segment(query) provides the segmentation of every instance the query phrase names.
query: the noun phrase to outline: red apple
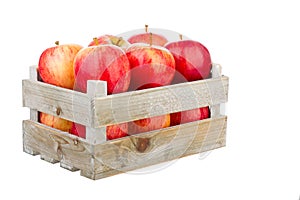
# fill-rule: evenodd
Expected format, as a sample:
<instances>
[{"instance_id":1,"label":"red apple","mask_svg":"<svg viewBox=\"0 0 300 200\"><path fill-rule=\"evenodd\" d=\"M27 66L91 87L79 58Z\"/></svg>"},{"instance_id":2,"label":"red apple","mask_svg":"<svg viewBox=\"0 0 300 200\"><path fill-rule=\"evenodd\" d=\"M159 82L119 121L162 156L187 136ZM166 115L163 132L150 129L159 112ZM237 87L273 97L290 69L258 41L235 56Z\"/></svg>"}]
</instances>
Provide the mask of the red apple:
<instances>
[{"instance_id":1,"label":"red apple","mask_svg":"<svg viewBox=\"0 0 300 200\"><path fill-rule=\"evenodd\" d=\"M176 65L176 73L174 77L173 83L179 83L189 81L201 80L202 79L209 78L212 64L210 54L206 47L200 43L196 41L190 40L183 40L169 43L165 46L171 52L175 59ZM176 125L193 121L208 118L210 114L209 113L209 107L202 108L196 109L171 114L171 125Z\"/></svg>"},{"instance_id":2,"label":"red apple","mask_svg":"<svg viewBox=\"0 0 300 200\"><path fill-rule=\"evenodd\" d=\"M82 47L82 46L75 44L71 44L59 45L59 42L56 42L56 46L48 48L44 50L40 57L39 62L38 68L39 74L43 82L64 88L73 89L74 83L74 75L73 62L76 55ZM72 124L70 121L44 113L40 113L39 118L40 122L51 127L64 131L70 131Z\"/></svg>"},{"instance_id":3,"label":"red apple","mask_svg":"<svg viewBox=\"0 0 300 200\"><path fill-rule=\"evenodd\" d=\"M83 92L86 92L87 88L87 80L102 80L107 82L107 90L108 94L118 93L127 91L130 83L130 66L129 62L125 53L121 48L114 45L109 44L107 45L101 45L88 47L81 50L77 55L74 62L75 76L75 90ZM127 123L109 126L108 126L106 130L107 138L112 139L127 136L127 131L128 127ZM85 138L85 126L79 124L73 123L73 127L71 133L79 136Z\"/></svg>"},{"instance_id":4,"label":"red apple","mask_svg":"<svg viewBox=\"0 0 300 200\"><path fill-rule=\"evenodd\" d=\"M132 122L128 122L128 134L131 135L146 132L155 130L168 127L170 126L170 114L166 114L166 115L159 116L137 120Z\"/></svg>"},{"instance_id":5,"label":"red apple","mask_svg":"<svg viewBox=\"0 0 300 200\"><path fill-rule=\"evenodd\" d=\"M130 90L137 90L162 86L170 84L173 78L175 71L175 61L171 53L165 48L153 45L143 44L134 44L127 49L126 53L128 58L131 65L131 79ZM170 118L169 114L160 116L143 119L134 121L128 123L129 130L129 134L135 134L154 130L159 129L170 126Z\"/></svg>"},{"instance_id":6,"label":"red apple","mask_svg":"<svg viewBox=\"0 0 300 200\"><path fill-rule=\"evenodd\" d=\"M192 81L204 79L209 78L212 64L210 54L207 48L199 42L191 40L180 40L182 41L172 42L168 43L165 47L171 52L175 59L176 65L176 70L188 81ZM182 82L178 76L175 76L174 83Z\"/></svg>"},{"instance_id":7,"label":"red apple","mask_svg":"<svg viewBox=\"0 0 300 200\"><path fill-rule=\"evenodd\" d=\"M126 123L122 123L122 124L107 126L106 129L106 136L108 140L116 139L119 138L127 136L128 130L128 124ZM73 134L78 136L82 138L86 138L86 127L80 124L74 123L73 124L70 132Z\"/></svg>"},{"instance_id":8,"label":"red apple","mask_svg":"<svg viewBox=\"0 0 300 200\"><path fill-rule=\"evenodd\" d=\"M119 37L111 35L106 34L94 39L88 46L95 46L103 44L112 44L120 47L124 50L125 50L129 47L130 43L121 37Z\"/></svg>"},{"instance_id":9,"label":"red apple","mask_svg":"<svg viewBox=\"0 0 300 200\"><path fill-rule=\"evenodd\" d=\"M170 115L171 121L171 126L173 126L190 122L194 122L193 121L205 119L210 117L210 111L208 106L206 107L204 107L196 109L189 110L181 112L173 113Z\"/></svg>"},{"instance_id":10,"label":"red apple","mask_svg":"<svg viewBox=\"0 0 300 200\"><path fill-rule=\"evenodd\" d=\"M206 47L200 43L196 41L190 40L183 40L169 43L165 46L171 52L175 59L176 65L176 73L174 78L173 83L180 83L182 82L200 80L205 78L209 78L212 64L210 55ZM172 126L184 123L190 122L207 118L210 116L209 107L195 109L182 112L174 113L171 114L171 124Z\"/></svg>"},{"instance_id":11,"label":"red apple","mask_svg":"<svg viewBox=\"0 0 300 200\"><path fill-rule=\"evenodd\" d=\"M115 125L108 126L106 127L106 131L107 139L109 139L110 140L119 138L124 137L128 135L128 123L124 123Z\"/></svg>"},{"instance_id":12,"label":"red apple","mask_svg":"<svg viewBox=\"0 0 300 200\"><path fill-rule=\"evenodd\" d=\"M39 113L39 119L40 123L44 124L51 127L55 128L59 130L69 132L71 130L72 126L72 122L61 118L57 117L44 113Z\"/></svg>"},{"instance_id":13,"label":"red apple","mask_svg":"<svg viewBox=\"0 0 300 200\"><path fill-rule=\"evenodd\" d=\"M70 132L72 134L78 136L82 138L85 138L86 136L86 127L83 125L73 122L72 125Z\"/></svg>"},{"instance_id":14,"label":"red apple","mask_svg":"<svg viewBox=\"0 0 300 200\"><path fill-rule=\"evenodd\" d=\"M138 43L143 43L150 44L151 41L150 36L151 38L150 33L142 33L130 37L128 40L131 44ZM157 34L153 33L152 36L152 44L155 45L160 46L164 46L168 41L164 36Z\"/></svg>"},{"instance_id":15,"label":"red apple","mask_svg":"<svg viewBox=\"0 0 300 200\"><path fill-rule=\"evenodd\" d=\"M59 86L64 88L73 89L74 83L74 75L73 62L76 55L82 47L82 46L75 44L71 44L59 45L57 42L57 46L51 47L44 50L40 57L38 66L38 70L41 78L44 82L54 85Z\"/></svg>"},{"instance_id":16,"label":"red apple","mask_svg":"<svg viewBox=\"0 0 300 200\"><path fill-rule=\"evenodd\" d=\"M160 46L164 46L168 41L163 35L152 33L148 33L148 25L145 25L145 33L142 33L131 36L128 40L131 44L138 43L143 43L156 45Z\"/></svg>"},{"instance_id":17,"label":"red apple","mask_svg":"<svg viewBox=\"0 0 300 200\"><path fill-rule=\"evenodd\" d=\"M103 45L93 46L85 48L78 52L74 62L75 78L75 85L74 89L82 92L86 92L87 88L87 80L102 80L107 82L107 86L108 94L118 93L127 91L130 83L130 66L129 62L125 53L121 48L114 45L109 44L107 45Z\"/></svg>"},{"instance_id":18,"label":"red apple","mask_svg":"<svg viewBox=\"0 0 300 200\"><path fill-rule=\"evenodd\" d=\"M131 79L130 90L144 89L149 88L160 86L164 86L169 84L172 82L175 72L175 61L171 53L165 48L153 45L144 44L138 43L140 44L133 44L127 49L126 54L130 63L131 67Z\"/></svg>"}]
</instances>

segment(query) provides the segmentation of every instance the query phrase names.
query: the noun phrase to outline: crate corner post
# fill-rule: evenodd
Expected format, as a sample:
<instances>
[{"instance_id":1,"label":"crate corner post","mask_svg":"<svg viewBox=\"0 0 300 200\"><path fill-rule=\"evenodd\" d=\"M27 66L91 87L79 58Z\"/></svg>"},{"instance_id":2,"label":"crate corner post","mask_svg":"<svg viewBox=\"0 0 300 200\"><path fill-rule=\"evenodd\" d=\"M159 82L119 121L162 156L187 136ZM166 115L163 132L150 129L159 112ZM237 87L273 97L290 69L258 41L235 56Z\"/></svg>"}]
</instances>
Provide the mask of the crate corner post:
<instances>
[{"instance_id":1,"label":"crate corner post","mask_svg":"<svg viewBox=\"0 0 300 200\"><path fill-rule=\"evenodd\" d=\"M106 141L106 127L96 127L97 125L96 121L98 120L95 114L94 98L99 97L103 97L107 96L107 82L98 80L88 80L87 85L87 94L91 103L89 111L90 121L90 125L92 126L87 126L86 129L86 140L91 144L97 144L102 143Z\"/></svg>"},{"instance_id":2,"label":"crate corner post","mask_svg":"<svg viewBox=\"0 0 300 200\"><path fill-rule=\"evenodd\" d=\"M23 150L24 152L34 156L39 154L39 153L35 151L27 145L25 141L26 141L26 137L25 126L26 121L23 121ZM38 76L39 78L37 66L35 65L29 67L29 79L33 81L38 81ZM38 122L38 111L35 109L30 108L30 120L33 121ZM23 102L23 106L25 106L24 99L24 95L25 97L24 91L22 91L23 92L22 94Z\"/></svg>"}]
</instances>

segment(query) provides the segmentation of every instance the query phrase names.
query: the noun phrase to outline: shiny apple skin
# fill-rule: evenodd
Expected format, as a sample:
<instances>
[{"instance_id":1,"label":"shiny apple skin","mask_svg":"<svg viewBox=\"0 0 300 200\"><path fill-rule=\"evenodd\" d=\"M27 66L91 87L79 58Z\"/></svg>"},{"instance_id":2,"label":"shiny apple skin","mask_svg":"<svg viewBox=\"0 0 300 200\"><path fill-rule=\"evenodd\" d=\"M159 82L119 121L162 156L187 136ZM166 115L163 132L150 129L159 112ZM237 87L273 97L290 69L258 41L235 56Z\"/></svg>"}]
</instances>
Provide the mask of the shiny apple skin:
<instances>
[{"instance_id":1,"label":"shiny apple skin","mask_svg":"<svg viewBox=\"0 0 300 200\"><path fill-rule=\"evenodd\" d=\"M38 70L41 78L43 82L64 88L73 89L74 83L74 74L73 63L74 59L77 54L82 48L82 46L75 44L67 44L65 45L58 45L44 50L39 59Z\"/></svg>"},{"instance_id":2,"label":"shiny apple skin","mask_svg":"<svg viewBox=\"0 0 300 200\"><path fill-rule=\"evenodd\" d=\"M156 130L163 128L169 127L170 125L170 114L166 114L166 115L159 116L148 118L138 120L131 122L128 123L128 131L129 135L132 135L145 132Z\"/></svg>"},{"instance_id":3,"label":"shiny apple skin","mask_svg":"<svg viewBox=\"0 0 300 200\"><path fill-rule=\"evenodd\" d=\"M191 122L199 120L206 119L210 117L210 110L208 106L206 107L205 107L189 110L175 113L171 113L170 116L171 121L170 125L173 126L177 125Z\"/></svg>"},{"instance_id":4,"label":"shiny apple skin","mask_svg":"<svg viewBox=\"0 0 300 200\"><path fill-rule=\"evenodd\" d=\"M82 92L87 92L87 80L102 80L107 82L107 91L108 95L113 94L119 93L127 91L130 83L130 66L129 62L125 53L121 48L114 45L109 44L107 45L101 45L88 47L80 51L76 57L74 62L75 78L75 90ZM106 135L108 140L114 139L127 136L128 128L128 123L121 123L123 124L112 125L106 127ZM86 136L86 127L77 123L73 123L71 133L80 137L85 138Z\"/></svg>"},{"instance_id":5,"label":"shiny apple skin","mask_svg":"<svg viewBox=\"0 0 300 200\"><path fill-rule=\"evenodd\" d=\"M108 126L106 128L106 136L108 140L111 140L123 137L128 136L128 125L127 123L123 123L121 124L114 125ZM70 133L74 135L78 136L82 138L86 138L86 127L83 125L77 123L73 123L71 129Z\"/></svg>"},{"instance_id":6,"label":"shiny apple skin","mask_svg":"<svg viewBox=\"0 0 300 200\"><path fill-rule=\"evenodd\" d=\"M175 61L171 53L166 49L162 47L157 46L138 43L139 44L134 44L127 49L126 54L130 63L131 69L131 79L130 90L137 90L156 87L161 86L169 85L172 81L174 77L175 71Z\"/></svg>"},{"instance_id":7,"label":"shiny apple skin","mask_svg":"<svg viewBox=\"0 0 300 200\"><path fill-rule=\"evenodd\" d=\"M59 130L67 132L71 132L70 131L72 127L72 122L61 118L44 113L40 112L42 113L39 113L39 122L46 125Z\"/></svg>"},{"instance_id":8,"label":"shiny apple skin","mask_svg":"<svg viewBox=\"0 0 300 200\"><path fill-rule=\"evenodd\" d=\"M174 57L176 64L176 70L188 81L192 81L204 79L209 78L211 70L212 64L211 57L209 52L207 48L199 42L191 40L183 40L181 41L173 42L166 44L165 48L166 48L171 52ZM178 83L181 77L176 76L173 83Z\"/></svg>"},{"instance_id":9,"label":"shiny apple skin","mask_svg":"<svg viewBox=\"0 0 300 200\"><path fill-rule=\"evenodd\" d=\"M99 45L85 48L78 52L74 62L75 78L75 85L74 90L86 93L87 91L87 80L101 80L107 82L107 90L108 94L120 93L127 91L130 83L130 64L125 53L121 48L114 45Z\"/></svg>"},{"instance_id":10,"label":"shiny apple skin","mask_svg":"<svg viewBox=\"0 0 300 200\"><path fill-rule=\"evenodd\" d=\"M65 44L63 45L59 45L45 49L40 56L39 60L38 69L39 75L43 82L60 87L69 89L73 89L75 80L74 77L73 61L78 52L84 47L76 44ZM59 130L69 132L73 123L69 121L58 117L57 117L44 113L39 112L39 120L41 123Z\"/></svg>"}]
</instances>

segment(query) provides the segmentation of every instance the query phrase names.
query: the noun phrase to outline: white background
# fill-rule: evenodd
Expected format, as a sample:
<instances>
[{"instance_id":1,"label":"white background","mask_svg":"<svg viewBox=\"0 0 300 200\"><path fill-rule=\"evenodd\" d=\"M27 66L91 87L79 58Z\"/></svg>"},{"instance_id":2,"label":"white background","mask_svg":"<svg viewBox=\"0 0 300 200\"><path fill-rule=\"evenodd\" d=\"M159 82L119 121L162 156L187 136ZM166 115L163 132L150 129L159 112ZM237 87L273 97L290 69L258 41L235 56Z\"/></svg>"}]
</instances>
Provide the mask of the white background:
<instances>
[{"instance_id":1,"label":"white background","mask_svg":"<svg viewBox=\"0 0 300 200\"><path fill-rule=\"evenodd\" d=\"M103 1L56 1L11 0L0 2L0 13L1 85L1 153L0 178L1 186L0 199L86 199L123 198L138 199L225 199L276 199L297 200L300 195L300 160L299 99L300 35L300 8L297 0L249 1L227 0L193 1L189 0L175 1L150 0L146 1L115 1L111 0ZM141 175L123 174L100 180L92 181L79 175L60 168L58 164L53 165L22 152L22 120L29 118L29 110L22 107L21 80L28 77L28 67L37 63L41 52L59 39L62 43L78 43L86 46L93 37L107 33L116 34L143 27L145 23L156 28L163 28L179 32L205 44L210 51L213 61L222 64L224 74L230 77L229 102L227 106L228 126L227 147L213 151L204 159L199 159L199 154L181 159L166 169L153 173Z\"/></svg>"}]
</instances>

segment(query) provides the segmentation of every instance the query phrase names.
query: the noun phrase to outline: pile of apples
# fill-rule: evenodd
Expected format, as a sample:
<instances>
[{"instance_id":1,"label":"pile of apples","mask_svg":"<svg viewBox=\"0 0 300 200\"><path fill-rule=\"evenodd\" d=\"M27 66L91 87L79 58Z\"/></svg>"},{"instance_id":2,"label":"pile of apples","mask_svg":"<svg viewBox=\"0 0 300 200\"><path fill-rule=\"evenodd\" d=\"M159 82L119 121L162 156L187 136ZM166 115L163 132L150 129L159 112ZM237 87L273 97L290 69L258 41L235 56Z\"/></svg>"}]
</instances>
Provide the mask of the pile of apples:
<instances>
[{"instance_id":1,"label":"pile of apples","mask_svg":"<svg viewBox=\"0 0 300 200\"><path fill-rule=\"evenodd\" d=\"M38 71L43 82L57 86L85 93L87 92L87 80L102 80L107 82L107 95L162 86L184 82L205 79L210 77L212 64L209 52L205 46L198 41L190 40L183 40L181 34L176 41L168 41L166 37L161 34L148 32L147 25L144 33L135 34L129 37L127 40L121 37L110 35L103 35L92 40L86 47L76 44L65 44L61 45L56 41L56 46L45 49L39 58ZM133 134L136 134L203 119L211 117L209 107L204 107L197 109L163 115L110 126L106 128L107 139L111 140ZM85 138L85 126L44 113L39 113L39 122L60 130Z\"/></svg>"}]
</instances>

